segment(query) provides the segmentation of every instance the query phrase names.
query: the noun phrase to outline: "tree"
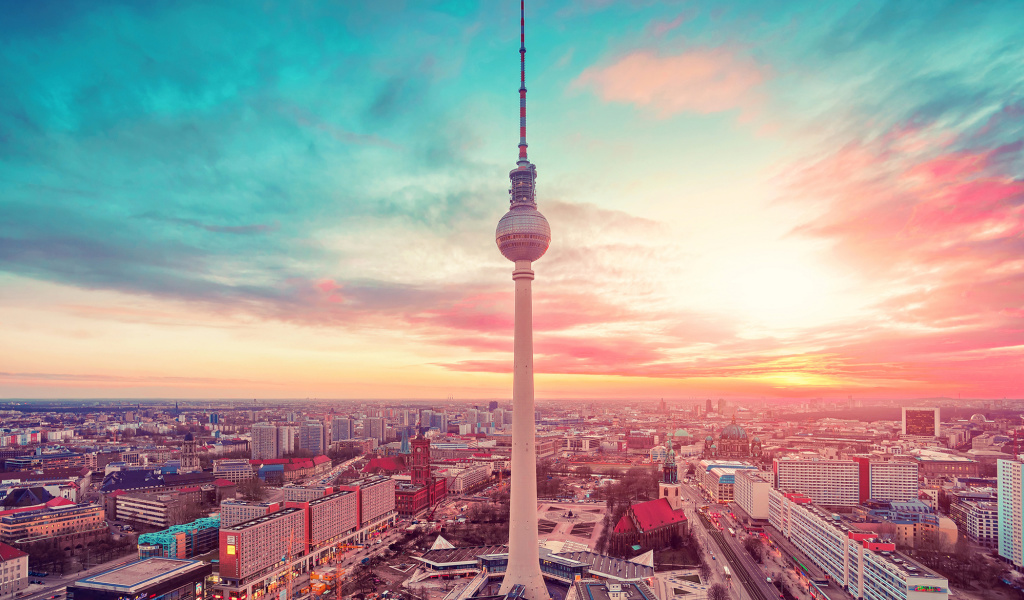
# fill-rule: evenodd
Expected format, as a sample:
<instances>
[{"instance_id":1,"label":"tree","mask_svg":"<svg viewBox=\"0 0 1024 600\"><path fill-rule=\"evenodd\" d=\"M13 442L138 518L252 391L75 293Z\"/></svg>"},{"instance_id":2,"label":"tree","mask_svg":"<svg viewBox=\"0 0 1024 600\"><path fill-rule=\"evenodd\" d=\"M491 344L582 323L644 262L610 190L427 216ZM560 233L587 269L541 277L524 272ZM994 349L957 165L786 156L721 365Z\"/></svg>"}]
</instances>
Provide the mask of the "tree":
<instances>
[{"instance_id":1,"label":"tree","mask_svg":"<svg viewBox=\"0 0 1024 600\"><path fill-rule=\"evenodd\" d=\"M262 480L258 477L254 477L239 484L237 489L242 495L244 499L252 501L261 501L266 498L267 494L266 488Z\"/></svg>"},{"instance_id":2,"label":"tree","mask_svg":"<svg viewBox=\"0 0 1024 600\"><path fill-rule=\"evenodd\" d=\"M171 525L176 525L188 523L209 515L203 508L200 504L188 502L178 502L170 507L168 511L168 518Z\"/></svg>"},{"instance_id":3,"label":"tree","mask_svg":"<svg viewBox=\"0 0 1024 600\"><path fill-rule=\"evenodd\" d=\"M719 583L715 583L708 588L707 593L707 600L729 600L729 595L728 588L723 584Z\"/></svg>"},{"instance_id":4,"label":"tree","mask_svg":"<svg viewBox=\"0 0 1024 600\"><path fill-rule=\"evenodd\" d=\"M743 543L744 549L759 563L763 562L764 554L764 546L758 537L747 537Z\"/></svg>"},{"instance_id":5,"label":"tree","mask_svg":"<svg viewBox=\"0 0 1024 600\"><path fill-rule=\"evenodd\" d=\"M698 566L698 573L701 579L702 583L709 582L711 577L712 571L711 566L707 563L702 554L700 556L700 562Z\"/></svg>"}]
</instances>

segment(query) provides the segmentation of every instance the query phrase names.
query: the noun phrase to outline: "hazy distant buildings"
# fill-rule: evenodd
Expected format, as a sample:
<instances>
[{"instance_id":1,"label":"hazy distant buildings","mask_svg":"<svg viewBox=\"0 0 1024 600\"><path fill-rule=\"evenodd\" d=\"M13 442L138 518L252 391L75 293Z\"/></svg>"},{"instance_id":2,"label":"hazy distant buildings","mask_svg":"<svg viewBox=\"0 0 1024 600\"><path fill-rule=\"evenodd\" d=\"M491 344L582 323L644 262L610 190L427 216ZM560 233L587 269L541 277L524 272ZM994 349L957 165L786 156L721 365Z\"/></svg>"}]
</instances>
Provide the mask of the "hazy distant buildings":
<instances>
[{"instance_id":1,"label":"hazy distant buildings","mask_svg":"<svg viewBox=\"0 0 1024 600\"><path fill-rule=\"evenodd\" d=\"M320 421L308 420L299 426L299 448L314 454L321 454L325 451L324 444L324 426Z\"/></svg>"},{"instance_id":2,"label":"hazy distant buildings","mask_svg":"<svg viewBox=\"0 0 1024 600\"><path fill-rule=\"evenodd\" d=\"M384 417L367 417L363 419L363 438L374 439L381 443L385 442L386 425Z\"/></svg>"},{"instance_id":3,"label":"hazy distant buildings","mask_svg":"<svg viewBox=\"0 0 1024 600\"><path fill-rule=\"evenodd\" d=\"M296 428L289 425L283 425L277 427L278 435L278 457L283 457L294 453L296 447L295 443L296 433Z\"/></svg>"},{"instance_id":4,"label":"hazy distant buildings","mask_svg":"<svg viewBox=\"0 0 1024 600\"><path fill-rule=\"evenodd\" d=\"M351 418L335 416L331 421L332 433L332 441L347 440L353 438L353 422Z\"/></svg>"}]
</instances>

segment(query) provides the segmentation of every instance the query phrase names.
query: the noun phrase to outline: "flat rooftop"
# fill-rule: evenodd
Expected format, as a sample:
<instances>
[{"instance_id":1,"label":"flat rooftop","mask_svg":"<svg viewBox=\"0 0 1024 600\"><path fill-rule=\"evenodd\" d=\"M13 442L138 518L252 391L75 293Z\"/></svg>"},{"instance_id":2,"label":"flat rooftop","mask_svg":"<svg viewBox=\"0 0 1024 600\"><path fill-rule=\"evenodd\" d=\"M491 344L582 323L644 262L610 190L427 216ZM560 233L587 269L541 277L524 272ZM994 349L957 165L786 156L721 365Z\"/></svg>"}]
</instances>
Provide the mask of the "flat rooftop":
<instances>
[{"instance_id":1,"label":"flat rooftop","mask_svg":"<svg viewBox=\"0 0 1024 600\"><path fill-rule=\"evenodd\" d=\"M221 531L239 531L272 520L284 517L299 511L301 509L290 507L275 512L268 515L264 515L250 520L227 527L222 527Z\"/></svg>"},{"instance_id":2,"label":"flat rooftop","mask_svg":"<svg viewBox=\"0 0 1024 600\"><path fill-rule=\"evenodd\" d=\"M422 557L418 557L420 560L438 565L475 562L478 556L484 555L501 554L507 553L508 549L506 545L493 545L491 546L483 546L430 550L424 553Z\"/></svg>"},{"instance_id":3,"label":"flat rooftop","mask_svg":"<svg viewBox=\"0 0 1024 600\"><path fill-rule=\"evenodd\" d=\"M134 562L78 581L71 585L80 587L137 593L144 588L204 567L204 563L197 561L172 559L156 557Z\"/></svg>"},{"instance_id":4,"label":"flat rooftop","mask_svg":"<svg viewBox=\"0 0 1024 600\"><path fill-rule=\"evenodd\" d=\"M576 582L578 589L582 587L583 597L587 600L610 600L610 596L608 588L611 582ZM620 586L624 597L628 600L657 600L652 591L644 585L640 585L633 583L621 583Z\"/></svg>"}]
</instances>

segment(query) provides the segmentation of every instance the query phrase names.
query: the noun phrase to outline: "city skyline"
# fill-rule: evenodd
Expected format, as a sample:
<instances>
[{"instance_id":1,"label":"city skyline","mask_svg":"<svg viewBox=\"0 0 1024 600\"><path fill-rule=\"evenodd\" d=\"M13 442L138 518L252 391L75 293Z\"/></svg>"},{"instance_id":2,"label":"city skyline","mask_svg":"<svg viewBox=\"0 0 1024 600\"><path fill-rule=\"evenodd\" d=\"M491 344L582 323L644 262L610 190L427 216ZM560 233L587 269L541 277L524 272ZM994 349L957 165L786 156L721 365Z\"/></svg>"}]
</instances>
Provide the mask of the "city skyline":
<instances>
[{"instance_id":1,"label":"city skyline","mask_svg":"<svg viewBox=\"0 0 1024 600\"><path fill-rule=\"evenodd\" d=\"M177 3L143 10L119 4L18 5L2 23L0 120L0 397L508 398L513 315L505 262L493 251L492 226L504 211L504 174L514 141L513 69L519 4L441 2L417 8L357 7ZM1020 263L1024 162L1024 64L1012 24L1024 19L1020 4L785 3L656 5L550 2L532 8L531 134L546 214L559 238L546 258L535 310L537 398L891 398L1024 396L1024 266Z\"/></svg>"}]
</instances>

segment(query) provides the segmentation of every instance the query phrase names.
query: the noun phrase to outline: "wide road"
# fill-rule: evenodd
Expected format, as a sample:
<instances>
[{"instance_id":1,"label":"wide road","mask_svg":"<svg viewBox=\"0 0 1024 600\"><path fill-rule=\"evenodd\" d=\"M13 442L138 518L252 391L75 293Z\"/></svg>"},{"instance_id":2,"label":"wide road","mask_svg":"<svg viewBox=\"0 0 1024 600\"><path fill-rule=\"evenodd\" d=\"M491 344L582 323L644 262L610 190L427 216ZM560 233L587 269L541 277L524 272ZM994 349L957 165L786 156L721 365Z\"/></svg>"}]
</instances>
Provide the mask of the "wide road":
<instances>
[{"instance_id":1,"label":"wide road","mask_svg":"<svg viewBox=\"0 0 1024 600\"><path fill-rule=\"evenodd\" d=\"M696 520L700 521L707 532L707 536L713 540L719 548L721 553L728 563L733 574L733 580L737 582L752 600L774 600L778 598L778 593L771 585L766 582L763 571L750 561L744 561L743 557L750 559L749 555L742 549L737 550L729 541L730 536L726 536L715 527L704 513L696 510L704 501L700 496L700 492L693 486L684 483L682 487L685 499L695 508L690 513L691 518L696 515ZM713 507L718 506L712 503L708 503Z\"/></svg>"},{"instance_id":2,"label":"wide road","mask_svg":"<svg viewBox=\"0 0 1024 600\"><path fill-rule=\"evenodd\" d=\"M746 550L743 546L743 538L740 537L742 529L738 525L734 523L734 527L737 532L737 537L728 536L721 534L726 540L739 560L743 563L746 569L762 592L762 595L768 598L773 598L780 597L779 591L772 585L767 583L765 571ZM759 539L758 543L763 543Z\"/></svg>"},{"instance_id":3,"label":"wide road","mask_svg":"<svg viewBox=\"0 0 1024 600\"><path fill-rule=\"evenodd\" d=\"M703 513L698 512L698 518L702 522L710 537L714 539L733 571L733 580L739 582L750 598L754 600L770 600L778 596L766 596L762 591L734 550L728 543L725 538Z\"/></svg>"}]
</instances>

